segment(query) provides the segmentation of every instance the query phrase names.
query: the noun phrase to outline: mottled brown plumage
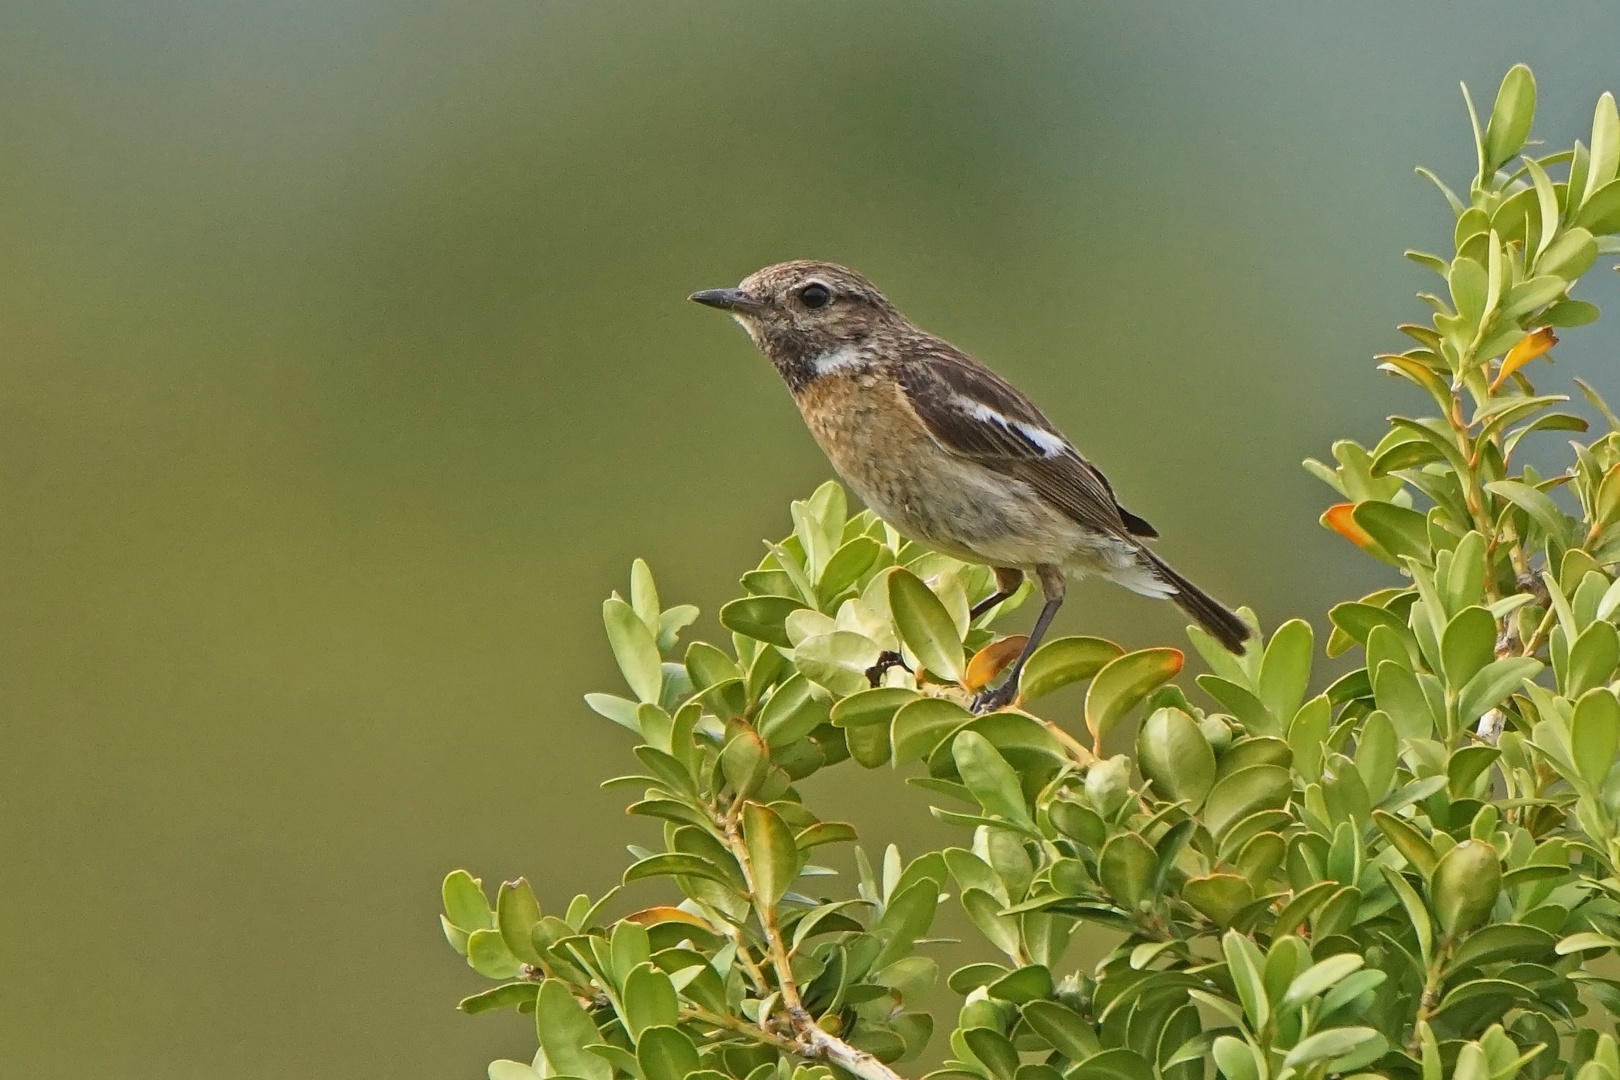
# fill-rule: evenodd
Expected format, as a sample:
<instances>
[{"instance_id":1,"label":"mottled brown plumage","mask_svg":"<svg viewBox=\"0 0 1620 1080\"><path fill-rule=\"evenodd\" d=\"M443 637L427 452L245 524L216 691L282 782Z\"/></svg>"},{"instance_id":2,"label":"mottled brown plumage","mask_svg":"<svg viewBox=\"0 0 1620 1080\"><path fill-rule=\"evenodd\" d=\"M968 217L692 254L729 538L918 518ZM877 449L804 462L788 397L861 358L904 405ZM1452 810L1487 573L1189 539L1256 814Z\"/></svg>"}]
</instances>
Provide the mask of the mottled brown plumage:
<instances>
[{"instance_id":1,"label":"mottled brown plumage","mask_svg":"<svg viewBox=\"0 0 1620 1080\"><path fill-rule=\"evenodd\" d=\"M738 288L695 293L693 299L731 312L782 376L815 438L844 480L878 515L908 536L957 557L997 568L998 593L975 610L976 616L1013 591L1026 572L1036 574L1047 601L1026 648L1002 685L981 695L976 707L994 708L1013 700L1019 673L1062 602L1065 578L1097 573L1145 595L1170 598L1229 649L1240 652L1251 628L1165 563L1142 542L1158 535L1149 523L1120 506L1109 483L1020 391L964 352L911 324L866 278L832 263L801 261L770 266L746 278Z\"/></svg>"}]
</instances>

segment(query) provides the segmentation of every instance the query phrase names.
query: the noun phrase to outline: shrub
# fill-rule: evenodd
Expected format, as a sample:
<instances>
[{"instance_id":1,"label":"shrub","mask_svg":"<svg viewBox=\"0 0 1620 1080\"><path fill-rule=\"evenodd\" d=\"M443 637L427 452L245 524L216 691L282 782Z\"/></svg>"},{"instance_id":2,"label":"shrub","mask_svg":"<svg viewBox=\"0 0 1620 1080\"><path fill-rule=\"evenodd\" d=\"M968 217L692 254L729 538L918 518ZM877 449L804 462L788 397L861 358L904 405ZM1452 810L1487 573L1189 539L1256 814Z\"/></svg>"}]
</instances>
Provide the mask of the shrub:
<instances>
[{"instance_id":1,"label":"shrub","mask_svg":"<svg viewBox=\"0 0 1620 1080\"><path fill-rule=\"evenodd\" d=\"M1332 464L1305 463L1343 497L1322 521L1392 569L1390 587L1331 609L1327 655L1354 654L1360 665L1312 697L1313 629L1293 619L1238 658L1189 630L1210 671L1195 680L1210 709L1175 686L1184 655L1171 647L1130 652L1094 636L1050 640L1029 663L1017 708L975 717L963 703L1008 663L1023 641L991 629L1019 597L973 622L969 607L993 591L989 572L909 543L829 484L792 508L793 532L741 579L746 593L719 611L730 642L677 644L697 610L663 606L644 562L603 609L608 638L632 696L589 695L591 708L634 733L640 773L609 782L639 794L628 812L663 822L663 846L638 852L623 881L659 880L672 902L607 919L611 894L544 915L525 880L502 884L492 907L478 880L459 870L444 882L445 936L496 987L461 1002L469 1014L507 1006L535 1014L540 1050L533 1063L494 1062L493 1080L564 1076L585 1080L890 1079L925 1050L935 1023L917 1004L936 982L936 962L920 951L939 903L954 895L994 957L951 973L947 985L963 997L941 1077L964 1080L1203 1080L1212 1066L1229 1080L1283 1080L1355 1073L1396 1078L1620 1080L1612 1018L1620 1013L1620 983L1592 966L1620 944L1620 703L1614 682L1620 662L1620 420L1582 383L1606 429L1574 445L1569 470L1546 478L1515 457L1527 437L1589 428L1531 385L1528 365L1598 310L1569 292L1600 255L1620 252L1620 123L1610 94L1599 100L1590 146L1522 160L1536 100L1530 71L1510 70L1484 129L1474 120L1479 169L1464 198L1436 181L1456 216L1454 255L1407 254L1442 278L1429 323L1401 326L1415 347L1378 358L1380 368L1417 386L1433 410L1396 418L1376 447L1335 443ZM962 844L905 861L891 847L876 867L858 850L855 892L828 883L816 849L857 839L851 826L818 818L794 785L820 769L889 767L939 798L934 815L962 830ZM1083 925L1116 931L1122 942L1088 973L1064 969L1065 946ZM1083 737L1037 712L1038 701L1061 686L1086 682ZM1133 754L1105 753L1138 717Z\"/></svg>"}]
</instances>

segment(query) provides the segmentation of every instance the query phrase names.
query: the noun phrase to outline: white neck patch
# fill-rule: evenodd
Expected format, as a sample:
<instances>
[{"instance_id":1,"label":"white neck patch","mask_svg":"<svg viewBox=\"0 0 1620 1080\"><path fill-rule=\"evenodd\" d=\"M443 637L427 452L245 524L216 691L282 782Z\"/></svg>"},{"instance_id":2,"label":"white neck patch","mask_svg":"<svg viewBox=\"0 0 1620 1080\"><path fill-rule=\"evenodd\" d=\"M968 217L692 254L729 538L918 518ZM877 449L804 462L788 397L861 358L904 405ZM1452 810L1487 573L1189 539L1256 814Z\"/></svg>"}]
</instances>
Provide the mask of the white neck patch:
<instances>
[{"instance_id":1,"label":"white neck patch","mask_svg":"<svg viewBox=\"0 0 1620 1080\"><path fill-rule=\"evenodd\" d=\"M810 366L818 376L838 371L853 370L867 366L867 361L853 345L847 344L822 353L810 359Z\"/></svg>"}]
</instances>

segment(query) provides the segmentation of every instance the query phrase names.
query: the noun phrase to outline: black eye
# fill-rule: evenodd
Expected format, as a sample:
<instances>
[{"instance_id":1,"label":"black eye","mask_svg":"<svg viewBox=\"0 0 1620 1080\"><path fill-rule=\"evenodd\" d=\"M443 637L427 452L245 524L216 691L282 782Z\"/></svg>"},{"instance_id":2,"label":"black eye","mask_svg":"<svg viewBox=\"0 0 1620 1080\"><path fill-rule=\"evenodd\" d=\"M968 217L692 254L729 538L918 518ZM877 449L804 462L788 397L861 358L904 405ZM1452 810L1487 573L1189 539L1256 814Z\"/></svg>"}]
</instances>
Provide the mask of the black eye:
<instances>
[{"instance_id":1,"label":"black eye","mask_svg":"<svg viewBox=\"0 0 1620 1080\"><path fill-rule=\"evenodd\" d=\"M807 308L818 309L827 305L832 300L832 293L828 287L820 283L812 283L801 289L799 295L800 300Z\"/></svg>"}]
</instances>

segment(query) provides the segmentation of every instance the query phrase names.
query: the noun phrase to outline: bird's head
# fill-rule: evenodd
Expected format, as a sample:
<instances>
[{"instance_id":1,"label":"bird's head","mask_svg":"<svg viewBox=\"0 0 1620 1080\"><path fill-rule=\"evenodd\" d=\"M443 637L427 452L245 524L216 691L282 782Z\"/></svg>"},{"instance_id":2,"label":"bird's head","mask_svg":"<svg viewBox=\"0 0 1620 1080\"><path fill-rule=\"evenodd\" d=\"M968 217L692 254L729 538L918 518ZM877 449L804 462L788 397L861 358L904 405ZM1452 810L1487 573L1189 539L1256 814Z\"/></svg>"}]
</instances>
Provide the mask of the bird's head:
<instances>
[{"instance_id":1,"label":"bird's head","mask_svg":"<svg viewBox=\"0 0 1620 1080\"><path fill-rule=\"evenodd\" d=\"M831 262L795 261L768 266L745 278L737 288L706 290L692 294L691 300L730 312L795 390L831 370L864 367L872 358L868 346L875 334L903 325L904 319L865 276Z\"/></svg>"}]
</instances>

